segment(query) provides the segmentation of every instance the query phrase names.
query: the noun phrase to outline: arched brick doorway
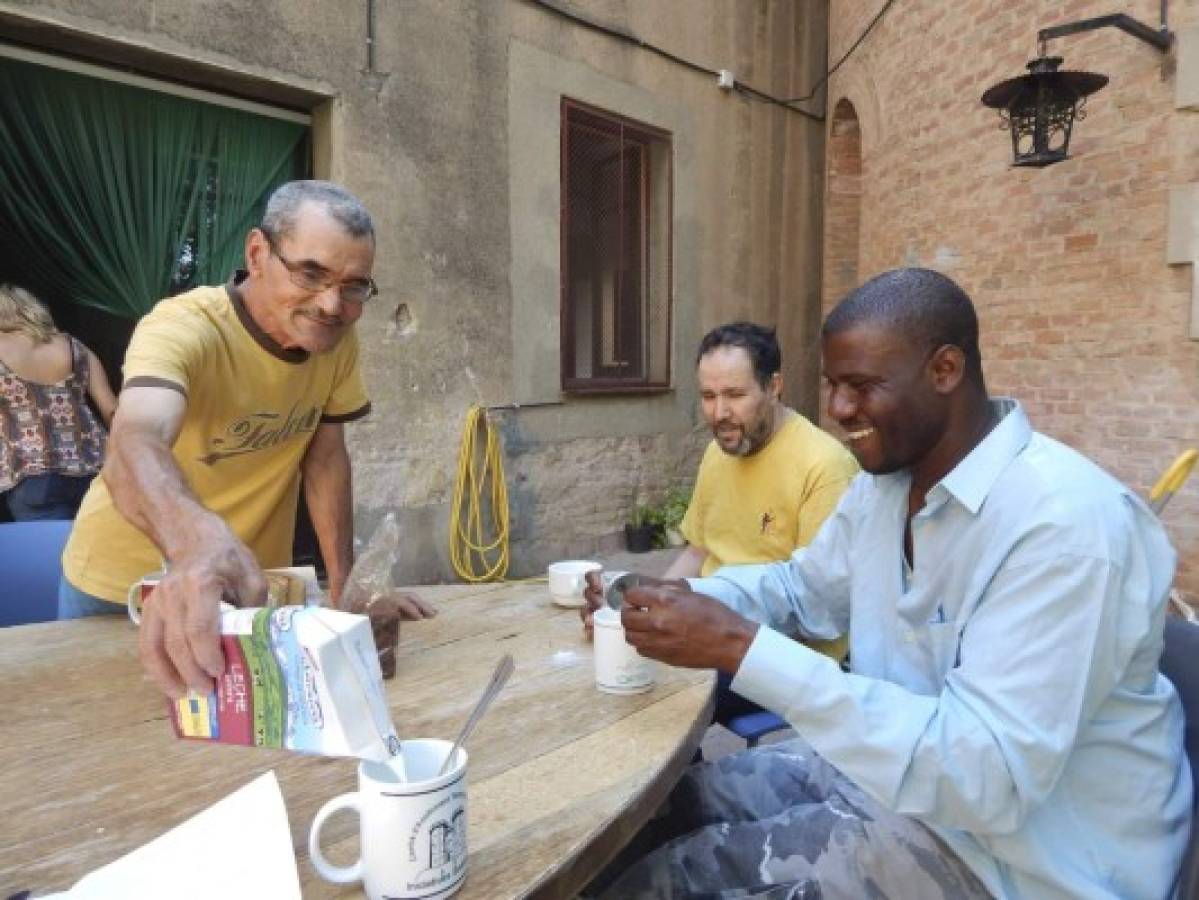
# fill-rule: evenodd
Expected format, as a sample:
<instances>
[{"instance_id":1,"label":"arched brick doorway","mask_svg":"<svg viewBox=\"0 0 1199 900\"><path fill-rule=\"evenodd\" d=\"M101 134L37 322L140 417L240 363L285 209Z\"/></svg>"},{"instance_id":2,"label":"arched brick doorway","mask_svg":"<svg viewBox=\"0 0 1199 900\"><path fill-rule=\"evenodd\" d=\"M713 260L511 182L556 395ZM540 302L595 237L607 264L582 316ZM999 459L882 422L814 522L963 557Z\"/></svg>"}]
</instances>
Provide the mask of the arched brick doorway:
<instances>
[{"instance_id":1,"label":"arched brick doorway","mask_svg":"<svg viewBox=\"0 0 1199 900\"><path fill-rule=\"evenodd\" d=\"M862 173L861 140L858 116L852 103L847 99L842 99L835 105L826 148L826 173L822 312L826 313L846 293L858 284L858 272Z\"/></svg>"},{"instance_id":2,"label":"arched brick doorway","mask_svg":"<svg viewBox=\"0 0 1199 900\"><path fill-rule=\"evenodd\" d=\"M826 163L822 287L822 319L841 297L859 284L859 256L862 177L861 138L858 116L852 102L843 98L835 105L826 144ZM837 433L826 415L826 393L821 390L819 417L822 426Z\"/></svg>"}]
</instances>

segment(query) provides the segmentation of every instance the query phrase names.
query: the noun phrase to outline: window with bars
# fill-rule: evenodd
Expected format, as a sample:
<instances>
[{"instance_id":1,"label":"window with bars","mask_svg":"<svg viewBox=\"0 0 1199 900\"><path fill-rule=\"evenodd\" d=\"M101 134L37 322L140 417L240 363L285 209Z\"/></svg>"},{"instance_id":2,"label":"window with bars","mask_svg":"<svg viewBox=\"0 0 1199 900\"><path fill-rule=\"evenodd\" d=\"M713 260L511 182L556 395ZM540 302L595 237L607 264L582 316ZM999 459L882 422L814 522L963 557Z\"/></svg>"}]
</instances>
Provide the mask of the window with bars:
<instances>
[{"instance_id":1,"label":"window with bars","mask_svg":"<svg viewBox=\"0 0 1199 900\"><path fill-rule=\"evenodd\" d=\"M564 98L562 105L562 268L561 293L562 389L567 392L628 392L666 389L670 378L671 273L671 141L669 133Z\"/></svg>"}]
</instances>

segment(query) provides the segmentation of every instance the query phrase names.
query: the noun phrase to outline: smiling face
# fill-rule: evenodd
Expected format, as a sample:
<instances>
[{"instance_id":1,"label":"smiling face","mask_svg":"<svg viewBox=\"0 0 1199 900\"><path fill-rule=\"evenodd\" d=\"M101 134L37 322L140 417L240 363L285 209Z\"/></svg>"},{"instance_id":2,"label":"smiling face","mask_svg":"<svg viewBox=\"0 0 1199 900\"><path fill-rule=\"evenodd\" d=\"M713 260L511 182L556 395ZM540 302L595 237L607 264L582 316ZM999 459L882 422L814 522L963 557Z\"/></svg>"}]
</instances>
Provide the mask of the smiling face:
<instances>
[{"instance_id":1,"label":"smiling face","mask_svg":"<svg viewBox=\"0 0 1199 900\"><path fill-rule=\"evenodd\" d=\"M313 353L330 352L362 314L362 304L343 301L338 285L370 278L374 254L374 240L369 236L354 237L320 205L307 202L296 215L294 226L289 233L273 238L274 246L261 230L254 229L247 240L246 259L250 277L244 288L247 309L262 330L284 348L298 348ZM314 291L298 286L284 259L296 270L330 286Z\"/></svg>"},{"instance_id":2,"label":"smiling face","mask_svg":"<svg viewBox=\"0 0 1199 900\"><path fill-rule=\"evenodd\" d=\"M864 471L879 475L918 466L933 452L946 433L950 414L947 396L958 381L947 382L937 365L943 350L932 353L882 326L866 323L823 337L824 374L828 389L827 412L845 431L847 444Z\"/></svg>"},{"instance_id":3,"label":"smiling face","mask_svg":"<svg viewBox=\"0 0 1199 900\"><path fill-rule=\"evenodd\" d=\"M733 346L719 346L705 354L699 360L697 371L703 414L720 448L730 455L747 456L757 452L769 441L781 420L779 405L781 375L775 372L764 387L756 380L750 355L744 348Z\"/></svg>"}]
</instances>

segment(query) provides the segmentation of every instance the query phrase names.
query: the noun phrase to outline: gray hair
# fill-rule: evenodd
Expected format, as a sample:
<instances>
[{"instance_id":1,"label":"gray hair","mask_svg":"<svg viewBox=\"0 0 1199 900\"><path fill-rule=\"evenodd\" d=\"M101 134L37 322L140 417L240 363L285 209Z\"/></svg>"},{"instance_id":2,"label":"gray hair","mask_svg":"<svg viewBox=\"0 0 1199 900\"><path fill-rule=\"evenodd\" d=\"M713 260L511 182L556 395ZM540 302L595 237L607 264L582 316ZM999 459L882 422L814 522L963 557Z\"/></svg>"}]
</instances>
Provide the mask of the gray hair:
<instances>
[{"instance_id":1,"label":"gray hair","mask_svg":"<svg viewBox=\"0 0 1199 900\"><path fill-rule=\"evenodd\" d=\"M360 200L344 188L331 182L316 180L298 180L282 184L270 195L259 227L271 238L288 237L294 229L300 209L307 203L316 204L343 227L350 236L357 238L369 236L373 241L375 236L373 224L370 214Z\"/></svg>"}]
</instances>

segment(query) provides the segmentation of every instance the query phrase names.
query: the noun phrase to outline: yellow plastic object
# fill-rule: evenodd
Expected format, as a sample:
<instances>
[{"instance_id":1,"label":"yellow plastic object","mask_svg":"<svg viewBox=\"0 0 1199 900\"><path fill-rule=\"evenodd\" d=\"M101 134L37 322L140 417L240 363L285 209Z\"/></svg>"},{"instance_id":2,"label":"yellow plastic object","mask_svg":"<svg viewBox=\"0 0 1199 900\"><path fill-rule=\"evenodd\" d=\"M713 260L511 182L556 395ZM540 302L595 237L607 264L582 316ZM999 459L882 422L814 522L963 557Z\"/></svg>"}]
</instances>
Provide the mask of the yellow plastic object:
<instances>
[{"instance_id":1,"label":"yellow plastic object","mask_svg":"<svg viewBox=\"0 0 1199 900\"><path fill-rule=\"evenodd\" d=\"M451 514L450 533L450 556L455 572L464 580L472 583L504 579L509 566L509 509L499 439L482 406L475 405L469 409L461 438ZM485 496L490 515L490 533L484 527Z\"/></svg>"},{"instance_id":2,"label":"yellow plastic object","mask_svg":"<svg viewBox=\"0 0 1199 900\"><path fill-rule=\"evenodd\" d=\"M1199 458L1199 450L1191 448L1182 453L1169 467L1149 492L1149 506L1159 515L1175 492L1180 489L1187 479Z\"/></svg>"}]
</instances>

